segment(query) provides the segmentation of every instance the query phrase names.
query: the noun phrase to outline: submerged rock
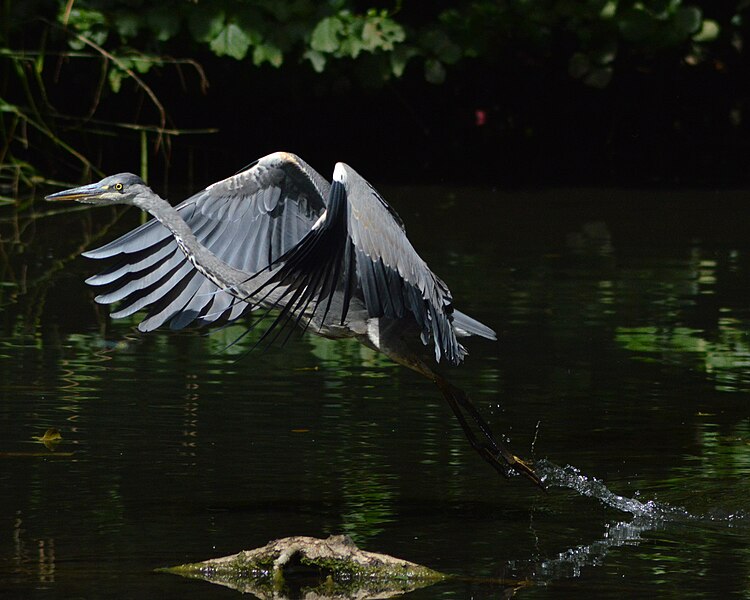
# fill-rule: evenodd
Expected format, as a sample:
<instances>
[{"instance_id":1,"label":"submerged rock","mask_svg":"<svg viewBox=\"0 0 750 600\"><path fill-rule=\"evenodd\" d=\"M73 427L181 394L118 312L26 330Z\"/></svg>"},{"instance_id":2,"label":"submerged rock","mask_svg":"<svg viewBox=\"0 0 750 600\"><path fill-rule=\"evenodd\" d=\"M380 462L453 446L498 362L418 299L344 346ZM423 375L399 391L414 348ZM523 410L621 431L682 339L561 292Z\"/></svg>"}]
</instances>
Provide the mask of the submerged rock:
<instances>
[{"instance_id":1,"label":"submerged rock","mask_svg":"<svg viewBox=\"0 0 750 600\"><path fill-rule=\"evenodd\" d=\"M303 598L309 600L326 598L351 599L389 598L441 581L447 576L424 566L387 555L360 550L348 536L340 535L323 539L301 536L290 537L272 541L263 547L240 552L234 555L162 569L161 571L220 584L245 593L249 592L262 599Z\"/></svg>"}]
</instances>

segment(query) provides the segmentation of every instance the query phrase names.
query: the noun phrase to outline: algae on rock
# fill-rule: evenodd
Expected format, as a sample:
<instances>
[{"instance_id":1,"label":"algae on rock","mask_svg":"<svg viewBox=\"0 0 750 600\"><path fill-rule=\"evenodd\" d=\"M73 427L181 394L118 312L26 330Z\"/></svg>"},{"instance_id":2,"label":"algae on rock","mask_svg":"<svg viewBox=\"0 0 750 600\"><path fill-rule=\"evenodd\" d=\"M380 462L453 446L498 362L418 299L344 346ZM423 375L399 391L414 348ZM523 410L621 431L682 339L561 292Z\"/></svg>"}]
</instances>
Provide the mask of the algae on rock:
<instances>
[{"instance_id":1,"label":"algae on rock","mask_svg":"<svg viewBox=\"0 0 750 600\"><path fill-rule=\"evenodd\" d=\"M387 555L360 550L348 536L338 535L323 539L301 536L290 537L272 541L260 548L240 552L234 555L162 569L161 571L220 584L242 592L250 592L260 598L355 598L360 599L393 597L443 580L448 576L423 566Z\"/></svg>"}]
</instances>

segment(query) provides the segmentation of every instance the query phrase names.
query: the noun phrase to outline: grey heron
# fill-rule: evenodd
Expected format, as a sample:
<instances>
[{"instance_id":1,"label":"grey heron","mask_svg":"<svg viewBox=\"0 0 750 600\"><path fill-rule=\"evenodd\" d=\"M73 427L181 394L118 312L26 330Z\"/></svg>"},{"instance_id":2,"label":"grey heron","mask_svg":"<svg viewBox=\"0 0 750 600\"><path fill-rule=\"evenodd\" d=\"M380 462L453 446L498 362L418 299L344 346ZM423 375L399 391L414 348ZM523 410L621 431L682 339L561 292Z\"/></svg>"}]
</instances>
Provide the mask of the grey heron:
<instances>
[{"instance_id":1,"label":"grey heron","mask_svg":"<svg viewBox=\"0 0 750 600\"><path fill-rule=\"evenodd\" d=\"M106 286L107 292L96 297L102 304L119 303L115 318L146 310L138 329L147 332L168 323L174 330L190 325L234 321L247 311L260 307L279 311L264 337L292 322L328 338L352 337L434 381L457 417L472 447L505 478L515 471L542 485L533 469L504 446L464 392L447 381L439 367L442 363L455 366L462 362L467 352L460 339L474 334L495 341L495 331L454 308L448 286L433 273L408 240L401 218L372 186L345 163L336 163L332 184L296 155L279 151L258 160L234 175L211 185L174 207L151 190L138 176L128 173L113 175L95 183L47 195L47 201L75 200L98 205L130 204L150 213L155 218L101 248L83 253L93 259L116 257L120 260L104 272L86 280L93 286Z\"/></svg>"}]
</instances>

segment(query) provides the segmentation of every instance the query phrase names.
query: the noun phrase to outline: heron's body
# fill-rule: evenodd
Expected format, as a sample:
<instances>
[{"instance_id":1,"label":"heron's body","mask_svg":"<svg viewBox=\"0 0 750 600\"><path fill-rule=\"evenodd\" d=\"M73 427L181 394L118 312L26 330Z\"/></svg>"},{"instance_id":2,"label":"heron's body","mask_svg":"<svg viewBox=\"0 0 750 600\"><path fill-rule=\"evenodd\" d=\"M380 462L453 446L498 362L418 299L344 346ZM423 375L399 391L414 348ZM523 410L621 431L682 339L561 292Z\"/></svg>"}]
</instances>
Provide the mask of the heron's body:
<instances>
[{"instance_id":1,"label":"heron's body","mask_svg":"<svg viewBox=\"0 0 750 600\"><path fill-rule=\"evenodd\" d=\"M472 334L495 340L494 331L455 309L449 288L433 273L408 241L401 219L369 183L346 164L337 163L331 184L297 156L281 152L266 156L235 175L210 186L174 208L132 174L117 174L94 184L48 196L49 200L68 199L104 204L133 204L156 218L101 248L84 253L91 258L118 258L113 267L86 281L105 290L96 300L104 304L120 302L113 318L146 311L139 328L146 332L166 324L177 330L188 325L232 321L255 308L278 308L278 315L264 337L293 322L328 338L352 337L436 381L459 419L474 448L503 475L514 469L539 482L531 469L497 442L466 396L436 373L438 364L459 365L467 353L458 339ZM477 440L461 411L471 416L486 440Z\"/></svg>"}]
</instances>

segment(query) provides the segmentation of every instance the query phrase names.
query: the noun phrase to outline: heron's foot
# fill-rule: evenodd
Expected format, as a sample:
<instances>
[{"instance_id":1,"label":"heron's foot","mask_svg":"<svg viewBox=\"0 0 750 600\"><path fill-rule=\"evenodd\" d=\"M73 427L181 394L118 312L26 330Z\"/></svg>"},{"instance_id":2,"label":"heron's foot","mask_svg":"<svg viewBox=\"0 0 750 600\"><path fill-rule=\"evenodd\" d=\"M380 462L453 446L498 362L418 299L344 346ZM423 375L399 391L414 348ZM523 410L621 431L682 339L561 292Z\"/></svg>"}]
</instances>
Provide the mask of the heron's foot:
<instances>
[{"instance_id":1,"label":"heron's foot","mask_svg":"<svg viewBox=\"0 0 750 600\"><path fill-rule=\"evenodd\" d=\"M510 478L514 472L521 475L529 480L541 489L546 490L540 478L529 462L522 459L510 451L501 443L493 439L491 444L485 443L481 444L480 454L499 472L506 478Z\"/></svg>"},{"instance_id":2,"label":"heron's foot","mask_svg":"<svg viewBox=\"0 0 750 600\"><path fill-rule=\"evenodd\" d=\"M528 479L540 488L544 490L545 488L540 478L531 466L525 461L519 457L509 452L510 456L502 455L508 464L509 468Z\"/></svg>"}]
</instances>

